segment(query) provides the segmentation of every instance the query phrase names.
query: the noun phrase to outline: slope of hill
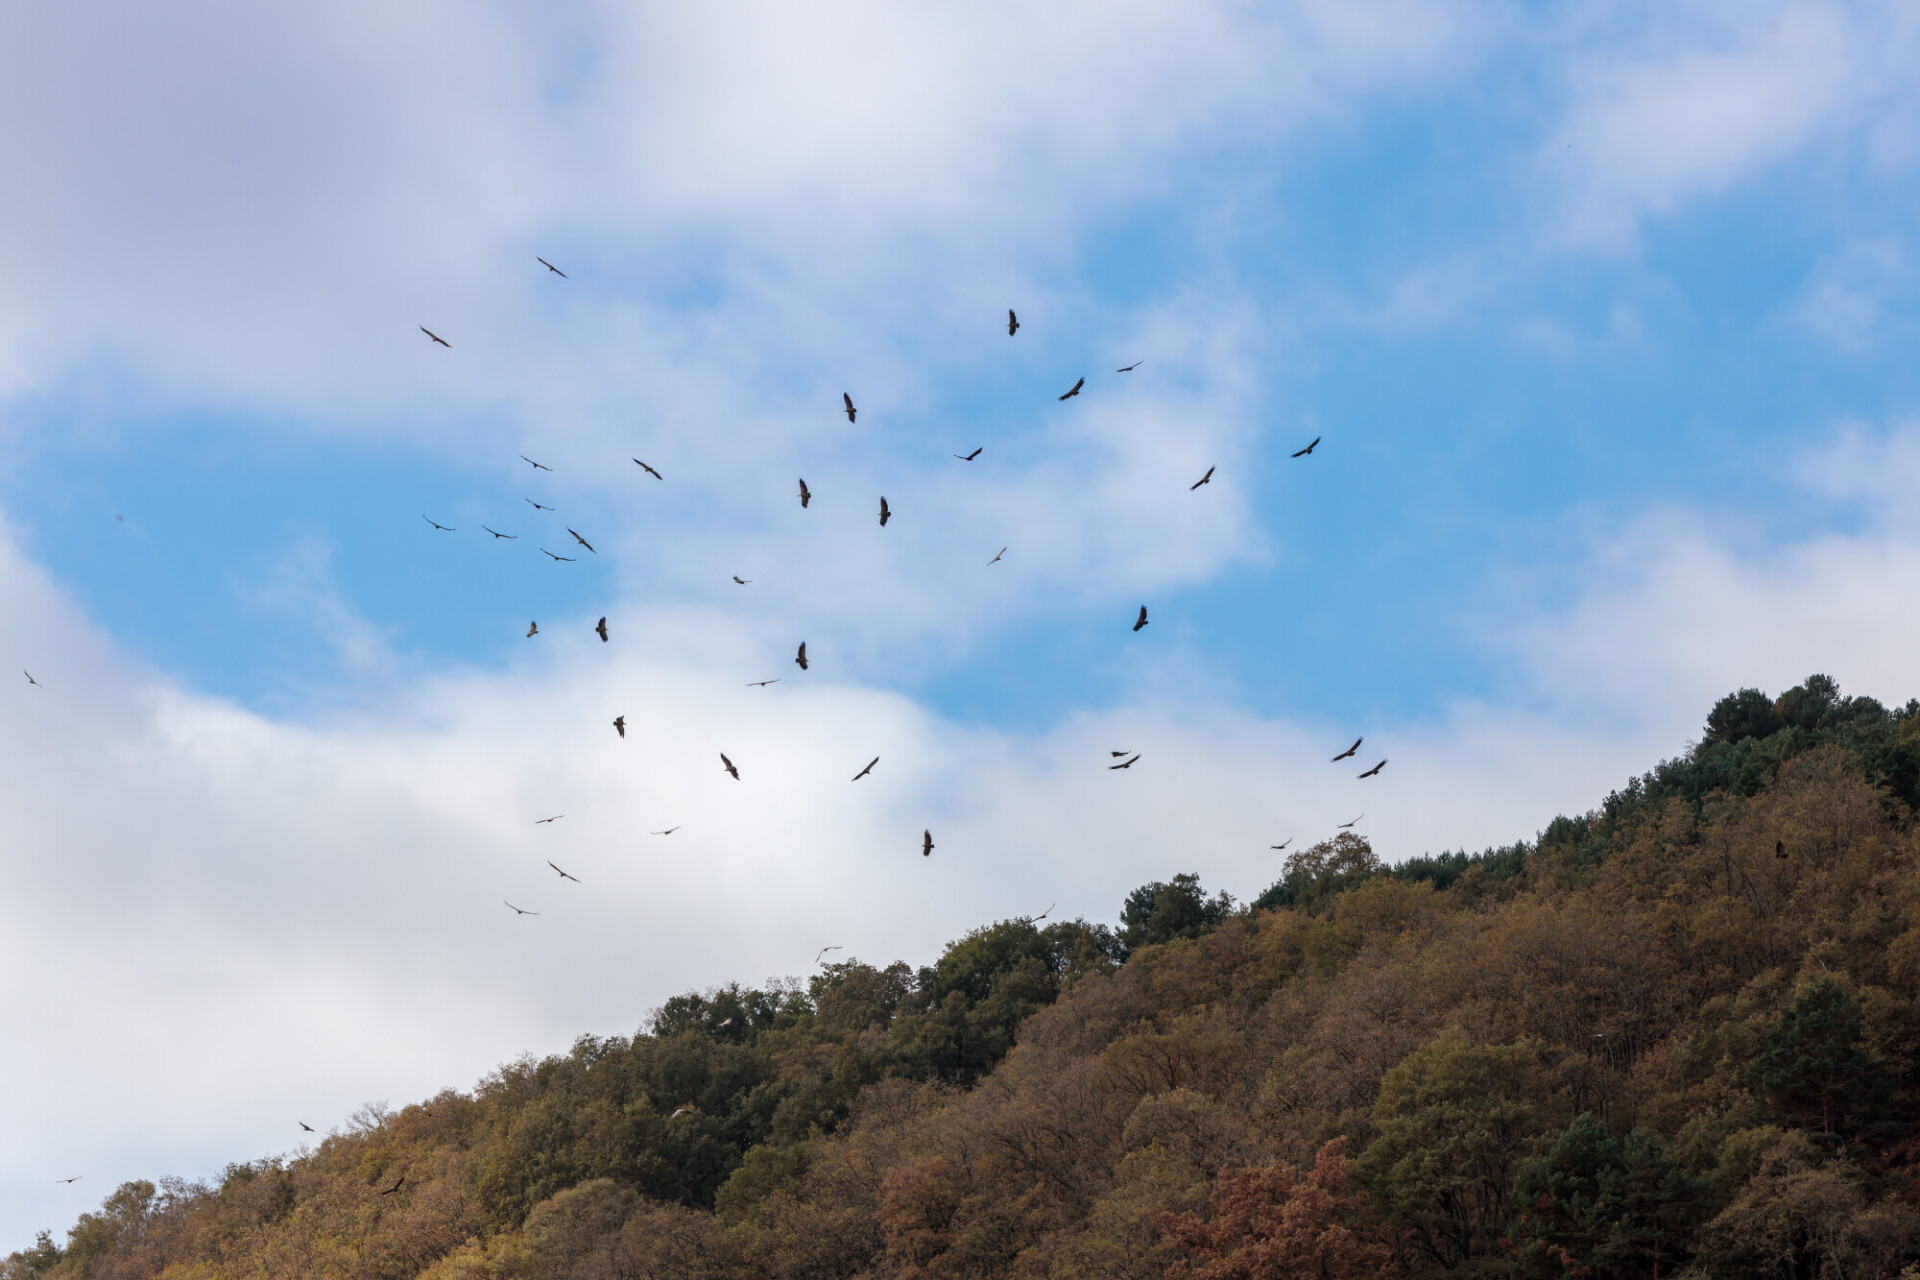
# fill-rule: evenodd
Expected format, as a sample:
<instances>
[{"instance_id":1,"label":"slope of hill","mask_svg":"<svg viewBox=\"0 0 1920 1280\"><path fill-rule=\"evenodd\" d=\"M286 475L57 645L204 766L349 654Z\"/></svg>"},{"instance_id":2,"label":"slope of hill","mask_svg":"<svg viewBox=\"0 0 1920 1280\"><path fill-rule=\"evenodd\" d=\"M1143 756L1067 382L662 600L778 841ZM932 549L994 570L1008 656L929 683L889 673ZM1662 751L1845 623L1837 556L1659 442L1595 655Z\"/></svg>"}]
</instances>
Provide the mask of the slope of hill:
<instances>
[{"instance_id":1,"label":"slope of hill","mask_svg":"<svg viewBox=\"0 0 1920 1280\"><path fill-rule=\"evenodd\" d=\"M1920 832L1920 703L1893 712L1817 677L1773 700L1746 689L1715 706L1701 743L1531 843L1386 867L1350 832L1296 855L1275 887L1243 910L1182 875L1129 896L1120 927L1004 921L952 944L934 967L833 965L809 983L676 997L634 1038L582 1039L568 1055L507 1065L476 1087L393 1112L369 1110L307 1155L231 1166L216 1185L126 1183L58 1244L46 1237L0 1264L3 1280L255 1277L1133 1277L1583 1276L1876 1277L1920 1274Z\"/></svg>"}]
</instances>

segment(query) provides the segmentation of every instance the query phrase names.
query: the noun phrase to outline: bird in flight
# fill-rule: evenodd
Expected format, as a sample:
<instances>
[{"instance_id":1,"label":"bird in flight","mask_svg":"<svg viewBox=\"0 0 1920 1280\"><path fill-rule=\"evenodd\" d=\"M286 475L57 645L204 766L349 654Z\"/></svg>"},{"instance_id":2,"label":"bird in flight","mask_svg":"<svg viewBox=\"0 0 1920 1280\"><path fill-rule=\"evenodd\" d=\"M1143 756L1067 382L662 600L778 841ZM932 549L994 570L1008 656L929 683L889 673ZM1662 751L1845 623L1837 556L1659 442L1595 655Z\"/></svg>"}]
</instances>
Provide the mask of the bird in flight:
<instances>
[{"instance_id":1,"label":"bird in flight","mask_svg":"<svg viewBox=\"0 0 1920 1280\"><path fill-rule=\"evenodd\" d=\"M450 344L436 334L422 326L420 326L422 332L428 336L433 342L450 349Z\"/></svg>"},{"instance_id":2,"label":"bird in flight","mask_svg":"<svg viewBox=\"0 0 1920 1280\"><path fill-rule=\"evenodd\" d=\"M1281 844L1272 846L1270 846L1270 849L1278 851L1279 850L1283 850L1291 844L1293 838L1289 838Z\"/></svg>"},{"instance_id":3,"label":"bird in flight","mask_svg":"<svg viewBox=\"0 0 1920 1280\"><path fill-rule=\"evenodd\" d=\"M631 459L646 472L657 480L663 480L663 476L649 465L636 458Z\"/></svg>"},{"instance_id":4,"label":"bird in flight","mask_svg":"<svg viewBox=\"0 0 1920 1280\"><path fill-rule=\"evenodd\" d=\"M994 558L987 563L990 565L999 562L1004 555L1005 550L1009 548L1003 547L1000 552L998 552Z\"/></svg>"},{"instance_id":5,"label":"bird in flight","mask_svg":"<svg viewBox=\"0 0 1920 1280\"><path fill-rule=\"evenodd\" d=\"M890 510L887 502L884 496L882 496L880 502L879 524L884 528L890 519Z\"/></svg>"},{"instance_id":6,"label":"bird in flight","mask_svg":"<svg viewBox=\"0 0 1920 1280\"><path fill-rule=\"evenodd\" d=\"M565 816L564 814L550 816L544 819L536 820L535 825L549 824Z\"/></svg>"},{"instance_id":7,"label":"bird in flight","mask_svg":"<svg viewBox=\"0 0 1920 1280\"><path fill-rule=\"evenodd\" d=\"M1369 778L1378 775L1388 761L1384 759L1370 769L1357 776L1362 779Z\"/></svg>"},{"instance_id":8,"label":"bird in flight","mask_svg":"<svg viewBox=\"0 0 1920 1280\"><path fill-rule=\"evenodd\" d=\"M424 515L421 517L425 520L436 530L452 532L458 530L445 526L440 525Z\"/></svg>"},{"instance_id":9,"label":"bird in flight","mask_svg":"<svg viewBox=\"0 0 1920 1280\"><path fill-rule=\"evenodd\" d=\"M566 273L554 266L543 258L536 256L536 260L553 273L559 275L563 278L568 278Z\"/></svg>"},{"instance_id":10,"label":"bird in flight","mask_svg":"<svg viewBox=\"0 0 1920 1280\"><path fill-rule=\"evenodd\" d=\"M597 554L594 548L580 535L569 527L567 530L575 539L578 544L584 547L592 553Z\"/></svg>"},{"instance_id":11,"label":"bird in flight","mask_svg":"<svg viewBox=\"0 0 1920 1280\"><path fill-rule=\"evenodd\" d=\"M1078 395L1084 385L1085 377L1081 377L1073 386L1069 391L1057 398L1062 401Z\"/></svg>"},{"instance_id":12,"label":"bird in flight","mask_svg":"<svg viewBox=\"0 0 1920 1280\"><path fill-rule=\"evenodd\" d=\"M538 510L553 511L553 507L540 504L529 498L524 500L535 507Z\"/></svg>"},{"instance_id":13,"label":"bird in flight","mask_svg":"<svg viewBox=\"0 0 1920 1280\"><path fill-rule=\"evenodd\" d=\"M303 1121L297 1121L297 1122L302 1130L308 1132L316 1132L312 1127L308 1125Z\"/></svg>"},{"instance_id":14,"label":"bird in flight","mask_svg":"<svg viewBox=\"0 0 1920 1280\"><path fill-rule=\"evenodd\" d=\"M1110 757L1115 758L1119 758L1131 754L1129 750L1115 750L1110 752Z\"/></svg>"},{"instance_id":15,"label":"bird in flight","mask_svg":"<svg viewBox=\"0 0 1920 1280\"><path fill-rule=\"evenodd\" d=\"M845 949L844 946L836 945L832 946L823 947L816 956L816 964L818 964L823 956L830 951L840 950Z\"/></svg>"},{"instance_id":16,"label":"bird in flight","mask_svg":"<svg viewBox=\"0 0 1920 1280\"><path fill-rule=\"evenodd\" d=\"M934 846L934 842L929 829L923 832L923 845L922 849L923 857L929 856L933 850Z\"/></svg>"},{"instance_id":17,"label":"bird in flight","mask_svg":"<svg viewBox=\"0 0 1920 1280\"><path fill-rule=\"evenodd\" d=\"M77 1175L71 1178L56 1180L57 1184L70 1184L82 1179L85 1175Z\"/></svg>"},{"instance_id":18,"label":"bird in flight","mask_svg":"<svg viewBox=\"0 0 1920 1280\"><path fill-rule=\"evenodd\" d=\"M780 682L777 677L772 679L755 682L748 682L747 687L764 687L774 683Z\"/></svg>"},{"instance_id":19,"label":"bird in flight","mask_svg":"<svg viewBox=\"0 0 1920 1280\"><path fill-rule=\"evenodd\" d=\"M524 455L519 455L522 460L528 462L534 469L552 472L551 468L538 463Z\"/></svg>"},{"instance_id":20,"label":"bird in flight","mask_svg":"<svg viewBox=\"0 0 1920 1280\"><path fill-rule=\"evenodd\" d=\"M1140 754L1135 754L1130 758L1120 763L1108 766L1110 770L1128 769L1140 758Z\"/></svg>"},{"instance_id":21,"label":"bird in flight","mask_svg":"<svg viewBox=\"0 0 1920 1280\"><path fill-rule=\"evenodd\" d=\"M737 768L724 753L720 753L720 758L723 764L723 768L736 780L740 780L740 774Z\"/></svg>"},{"instance_id":22,"label":"bird in flight","mask_svg":"<svg viewBox=\"0 0 1920 1280\"><path fill-rule=\"evenodd\" d=\"M581 882L550 861L548 861L548 865L557 872L562 879L574 881L576 884Z\"/></svg>"},{"instance_id":23,"label":"bird in flight","mask_svg":"<svg viewBox=\"0 0 1920 1280\"><path fill-rule=\"evenodd\" d=\"M625 735L626 724L624 715L619 715L612 722L620 738L624 739Z\"/></svg>"},{"instance_id":24,"label":"bird in flight","mask_svg":"<svg viewBox=\"0 0 1920 1280\"><path fill-rule=\"evenodd\" d=\"M404 1173L393 1186L380 1192L382 1196L393 1194L400 1190L406 1181Z\"/></svg>"},{"instance_id":25,"label":"bird in flight","mask_svg":"<svg viewBox=\"0 0 1920 1280\"><path fill-rule=\"evenodd\" d=\"M1196 490L1203 485L1209 484L1216 468L1210 466L1207 472L1196 482L1190 486L1190 491Z\"/></svg>"},{"instance_id":26,"label":"bird in flight","mask_svg":"<svg viewBox=\"0 0 1920 1280\"><path fill-rule=\"evenodd\" d=\"M1358 823L1365 816L1364 813L1350 822L1345 824L1339 824L1338 829L1350 829Z\"/></svg>"},{"instance_id":27,"label":"bird in flight","mask_svg":"<svg viewBox=\"0 0 1920 1280\"><path fill-rule=\"evenodd\" d=\"M28 682L32 687L45 688L39 682L32 677L30 673L23 670L23 674L25 675Z\"/></svg>"},{"instance_id":28,"label":"bird in flight","mask_svg":"<svg viewBox=\"0 0 1920 1280\"><path fill-rule=\"evenodd\" d=\"M731 578L736 584L743 585L748 585L753 580L745 580L736 575Z\"/></svg>"},{"instance_id":29,"label":"bird in flight","mask_svg":"<svg viewBox=\"0 0 1920 1280\"><path fill-rule=\"evenodd\" d=\"M537 621L530 621L529 630L525 633L527 639L537 634Z\"/></svg>"},{"instance_id":30,"label":"bird in flight","mask_svg":"<svg viewBox=\"0 0 1920 1280\"><path fill-rule=\"evenodd\" d=\"M977 448L968 455L952 455L959 459L971 462L977 458L983 450L983 446Z\"/></svg>"},{"instance_id":31,"label":"bird in flight","mask_svg":"<svg viewBox=\"0 0 1920 1280\"><path fill-rule=\"evenodd\" d=\"M574 558L561 556L543 547L541 551L557 562L566 562L571 563L576 562Z\"/></svg>"},{"instance_id":32,"label":"bird in flight","mask_svg":"<svg viewBox=\"0 0 1920 1280\"><path fill-rule=\"evenodd\" d=\"M810 669L806 652L807 646L806 642L802 642L799 646L795 662L803 671Z\"/></svg>"},{"instance_id":33,"label":"bird in flight","mask_svg":"<svg viewBox=\"0 0 1920 1280\"><path fill-rule=\"evenodd\" d=\"M1012 336L1016 334L1019 326L1016 314L1013 309L1009 309L1008 316L1008 335Z\"/></svg>"},{"instance_id":34,"label":"bird in flight","mask_svg":"<svg viewBox=\"0 0 1920 1280\"><path fill-rule=\"evenodd\" d=\"M657 836L669 836L681 828L677 824L675 827L660 831L651 832L650 834Z\"/></svg>"},{"instance_id":35,"label":"bird in flight","mask_svg":"<svg viewBox=\"0 0 1920 1280\"><path fill-rule=\"evenodd\" d=\"M1358 748L1364 741L1364 737L1358 737L1355 741L1348 749L1332 758L1332 762L1338 762L1345 759L1353 757L1357 752Z\"/></svg>"},{"instance_id":36,"label":"bird in flight","mask_svg":"<svg viewBox=\"0 0 1920 1280\"><path fill-rule=\"evenodd\" d=\"M540 913L536 911L532 911L519 908L510 902L503 899L503 904L508 906L518 915L539 915Z\"/></svg>"},{"instance_id":37,"label":"bird in flight","mask_svg":"<svg viewBox=\"0 0 1920 1280\"><path fill-rule=\"evenodd\" d=\"M517 535L506 535L493 530L489 527L483 525L483 530L491 534L497 539L517 540Z\"/></svg>"},{"instance_id":38,"label":"bird in flight","mask_svg":"<svg viewBox=\"0 0 1920 1280\"><path fill-rule=\"evenodd\" d=\"M1291 457L1297 458L1311 454L1321 439L1321 437L1316 436L1312 442L1304 448L1292 454Z\"/></svg>"},{"instance_id":39,"label":"bird in flight","mask_svg":"<svg viewBox=\"0 0 1920 1280\"><path fill-rule=\"evenodd\" d=\"M1144 361L1137 361L1133 364L1117 369L1116 372L1121 373L1130 372L1139 367Z\"/></svg>"},{"instance_id":40,"label":"bird in flight","mask_svg":"<svg viewBox=\"0 0 1920 1280\"><path fill-rule=\"evenodd\" d=\"M668 1118L669 1121L679 1117L680 1115L694 1112L694 1108L690 1106L682 1106L672 1113Z\"/></svg>"},{"instance_id":41,"label":"bird in flight","mask_svg":"<svg viewBox=\"0 0 1920 1280\"><path fill-rule=\"evenodd\" d=\"M1044 911L1037 916L1031 918L1031 923L1036 923L1047 918L1056 904L1052 904Z\"/></svg>"},{"instance_id":42,"label":"bird in flight","mask_svg":"<svg viewBox=\"0 0 1920 1280\"><path fill-rule=\"evenodd\" d=\"M1136 633L1148 624L1148 620L1147 607L1143 605L1140 609L1138 617L1133 625L1132 630Z\"/></svg>"},{"instance_id":43,"label":"bird in flight","mask_svg":"<svg viewBox=\"0 0 1920 1280\"><path fill-rule=\"evenodd\" d=\"M843 393L844 411L850 423L856 422L857 411L852 401L849 393Z\"/></svg>"},{"instance_id":44,"label":"bird in flight","mask_svg":"<svg viewBox=\"0 0 1920 1280\"><path fill-rule=\"evenodd\" d=\"M606 617L602 616L596 625L594 630L600 637L604 643L608 642L609 636Z\"/></svg>"},{"instance_id":45,"label":"bird in flight","mask_svg":"<svg viewBox=\"0 0 1920 1280\"><path fill-rule=\"evenodd\" d=\"M857 774L853 777L852 781L859 781L870 773L874 766L878 763L879 757L875 757Z\"/></svg>"},{"instance_id":46,"label":"bird in flight","mask_svg":"<svg viewBox=\"0 0 1920 1280\"><path fill-rule=\"evenodd\" d=\"M803 477L799 481L799 496L801 506L805 509L809 506L811 495L807 485Z\"/></svg>"}]
</instances>

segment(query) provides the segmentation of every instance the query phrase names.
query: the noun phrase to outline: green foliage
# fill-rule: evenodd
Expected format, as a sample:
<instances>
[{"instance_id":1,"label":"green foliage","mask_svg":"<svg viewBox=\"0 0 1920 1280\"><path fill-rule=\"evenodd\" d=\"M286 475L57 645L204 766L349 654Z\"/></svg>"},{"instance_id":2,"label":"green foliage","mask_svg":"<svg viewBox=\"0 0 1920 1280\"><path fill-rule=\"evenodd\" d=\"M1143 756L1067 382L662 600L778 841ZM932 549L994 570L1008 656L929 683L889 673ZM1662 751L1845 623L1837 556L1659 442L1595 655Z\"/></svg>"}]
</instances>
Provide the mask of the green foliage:
<instances>
[{"instance_id":1,"label":"green foliage","mask_svg":"<svg viewBox=\"0 0 1920 1280\"><path fill-rule=\"evenodd\" d=\"M1121 915L1120 943L1126 952L1183 938L1193 938L1218 927L1232 910L1232 899L1224 891L1211 900L1207 898L1196 873L1175 875L1171 882L1154 881L1135 889L1125 900Z\"/></svg>"},{"instance_id":2,"label":"green foliage","mask_svg":"<svg viewBox=\"0 0 1920 1280\"><path fill-rule=\"evenodd\" d=\"M1337 895L1359 885L1381 873L1382 865L1366 838L1350 831L1342 831L1332 838L1290 855L1285 862L1282 878L1256 898L1251 905L1256 909L1295 907L1311 912L1323 908Z\"/></svg>"},{"instance_id":3,"label":"green foliage","mask_svg":"<svg viewBox=\"0 0 1920 1280\"><path fill-rule=\"evenodd\" d=\"M1884 1109L1893 1089L1888 1067L1861 1048L1863 1017L1859 1004L1831 977L1812 982L1767 1030L1763 1048L1746 1069L1745 1081L1779 1119L1829 1135L1848 1133L1871 1121Z\"/></svg>"},{"instance_id":4,"label":"green foliage","mask_svg":"<svg viewBox=\"0 0 1920 1280\"><path fill-rule=\"evenodd\" d=\"M1707 1215L1708 1183L1681 1170L1657 1135L1638 1127L1619 1143L1590 1111L1581 1113L1541 1156L1522 1167L1514 1180L1516 1219L1512 1233L1518 1266L1523 1274L1545 1277L1586 1274L1615 1275L1670 1274L1691 1259L1694 1232Z\"/></svg>"}]
</instances>

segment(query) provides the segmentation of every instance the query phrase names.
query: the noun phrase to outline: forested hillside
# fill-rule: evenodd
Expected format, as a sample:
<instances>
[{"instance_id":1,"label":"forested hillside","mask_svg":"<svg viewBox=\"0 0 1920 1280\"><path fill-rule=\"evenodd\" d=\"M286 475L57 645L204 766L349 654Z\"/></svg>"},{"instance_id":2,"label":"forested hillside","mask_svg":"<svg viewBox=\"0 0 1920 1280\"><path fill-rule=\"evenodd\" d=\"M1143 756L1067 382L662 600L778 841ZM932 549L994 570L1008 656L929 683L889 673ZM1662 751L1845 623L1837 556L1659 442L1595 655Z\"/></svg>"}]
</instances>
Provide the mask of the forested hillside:
<instances>
[{"instance_id":1,"label":"forested hillside","mask_svg":"<svg viewBox=\"0 0 1920 1280\"><path fill-rule=\"evenodd\" d=\"M953 943L933 966L832 964L804 985L726 989L669 1000L633 1038L583 1039L565 1056L508 1065L475 1087L393 1111L370 1109L308 1154L232 1165L217 1184L126 1183L58 1243L45 1236L0 1266L1 1278L482 1277L1052 1277L1695 1276L1784 1278L1920 1276L1920 742L1920 703L1893 711L1816 677L1774 699L1747 689L1714 706L1699 744L1529 843L1386 866L1351 832L1294 855L1272 889L1242 908L1183 874L1131 894L1118 924L1001 922Z\"/></svg>"}]
</instances>

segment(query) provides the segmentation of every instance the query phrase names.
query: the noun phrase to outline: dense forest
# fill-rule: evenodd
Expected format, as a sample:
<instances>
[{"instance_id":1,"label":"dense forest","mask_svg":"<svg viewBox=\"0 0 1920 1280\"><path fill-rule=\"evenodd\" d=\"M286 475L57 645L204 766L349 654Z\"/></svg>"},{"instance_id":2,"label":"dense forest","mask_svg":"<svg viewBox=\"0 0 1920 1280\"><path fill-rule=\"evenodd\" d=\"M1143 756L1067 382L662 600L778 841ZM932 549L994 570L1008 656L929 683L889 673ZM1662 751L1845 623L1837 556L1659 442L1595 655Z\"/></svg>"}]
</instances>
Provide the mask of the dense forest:
<instances>
[{"instance_id":1,"label":"dense forest","mask_svg":"<svg viewBox=\"0 0 1920 1280\"><path fill-rule=\"evenodd\" d=\"M1920 1277L1920 702L1893 711L1817 676L1775 698L1744 689L1714 706L1697 745L1527 843L1385 865L1350 832L1291 856L1275 886L1243 906L1181 874L1128 895L1117 926L1011 920L969 933L929 967L835 963L804 984L725 988L670 999L634 1037L583 1038L566 1055L509 1064L475 1086L394 1111L371 1107L308 1153L230 1166L216 1183L127 1182L57 1242L49 1234L0 1263L0 1280L269 1277L468 1280L659 1278L986 1277L1259 1280L1270 1277Z\"/></svg>"}]
</instances>

